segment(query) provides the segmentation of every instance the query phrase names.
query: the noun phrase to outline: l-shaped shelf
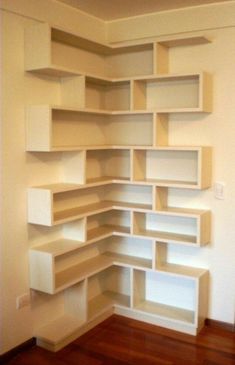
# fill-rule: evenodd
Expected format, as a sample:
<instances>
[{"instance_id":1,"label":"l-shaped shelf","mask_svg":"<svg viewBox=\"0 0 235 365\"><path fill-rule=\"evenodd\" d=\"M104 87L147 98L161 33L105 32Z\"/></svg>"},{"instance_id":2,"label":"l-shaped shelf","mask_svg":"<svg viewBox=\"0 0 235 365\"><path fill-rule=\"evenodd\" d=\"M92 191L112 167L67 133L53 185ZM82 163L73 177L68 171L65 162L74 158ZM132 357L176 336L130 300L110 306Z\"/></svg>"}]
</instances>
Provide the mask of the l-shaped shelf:
<instances>
[{"instance_id":1,"label":"l-shaped shelf","mask_svg":"<svg viewBox=\"0 0 235 365\"><path fill-rule=\"evenodd\" d=\"M74 79L65 82L66 88L62 87L64 105L60 106L40 105L35 105L27 107L27 151L40 151L77 150L84 142L85 134L87 138L87 145L93 144L102 146L109 143L110 139L112 140L113 127L110 129L110 122L117 124L125 123L129 129L133 124L133 115L140 125L153 125L150 131L153 139L146 144L150 145L154 143L155 134L154 129L155 125L162 124L161 114L165 115L170 113L207 112L211 111L211 93L206 89L210 89L210 76L206 73L200 73L196 74L151 76L143 78L134 79L131 81L130 102L125 105L125 110L104 109L104 105L99 100L104 98L99 96L97 101L93 102L96 108L86 107L85 95L82 97L83 101L79 106L73 105L67 105L71 92L70 87L74 90L73 95L74 104L85 91L85 84L79 80L74 86ZM92 127L100 135L106 134L108 141L103 138L99 137L96 143L89 137L89 130ZM119 90L116 97L120 100L120 109L126 99L126 91L123 93ZM165 82L167 86L164 92L168 95L167 99L160 95L163 93L162 84L159 95L158 85ZM128 144L141 144L139 140L134 139L135 143L133 143L133 136ZM90 99L97 100L97 93L91 93ZM114 92L114 98L111 94L112 107L119 106L113 102L116 94ZM176 99L176 94L178 99L171 106L171 98ZM162 104L161 100L167 100L168 105ZM135 130L132 126L131 133L135 136ZM186 81L186 88L185 91L182 82ZM196 82L195 86L190 82Z\"/></svg>"},{"instance_id":2,"label":"l-shaped shelf","mask_svg":"<svg viewBox=\"0 0 235 365\"><path fill-rule=\"evenodd\" d=\"M119 80L127 76L146 75L168 72L168 50L173 47L183 47L210 43L210 40L204 36L190 36L170 38L155 42L148 42L118 45L102 44L86 39L82 38L75 34L70 33L64 29L46 24L40 24L26 29L25 36L25 70L36 73L58 77L69 77L79 75L85 75L93 80L109 82ZM120 71L116 64L126 65Z\"/></svg>"}]
</instances>

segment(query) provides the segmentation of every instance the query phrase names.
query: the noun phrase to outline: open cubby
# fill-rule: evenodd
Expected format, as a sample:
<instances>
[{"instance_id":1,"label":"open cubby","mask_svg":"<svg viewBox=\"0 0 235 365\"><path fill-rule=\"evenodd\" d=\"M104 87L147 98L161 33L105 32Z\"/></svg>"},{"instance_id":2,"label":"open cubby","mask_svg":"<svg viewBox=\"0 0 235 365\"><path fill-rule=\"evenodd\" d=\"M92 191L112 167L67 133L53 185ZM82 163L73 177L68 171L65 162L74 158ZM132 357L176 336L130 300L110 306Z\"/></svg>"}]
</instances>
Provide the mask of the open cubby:
<instances>
[{"instance_id":1,"label":"open cubby","mask_svg":"<svg viewBox=\"0 0 235 365\"><path fill-rule=\"evenodd\" d=\"M196 318L197 286L195 281L188 278L181 278L181 279L160 273L152 272L146 272L138 270L133 270L133 308L138 311L177 322L195 325Z\"/></svg>"},{"instance_id":2,"label":"open cubby","mask_svg":"<svg viewBox=\"0 0 235 365\"><path fill-rule=\"evenodd\" d=\"M138 181L155 183L157 186L196 189L206 188L210 186L211 180L211 157L209 148L172 147L165 147L152 150L134 150L133 154L133 180Z\"/></svg>"},{"instance_id":3,"label":"open cubby","mask_svg":"<svg viewBox=\"0 0 235 365\"><path fill-rule=\"evenodd\" d=\"M209 89L211 84L210 75L203 73L196 74L186 74L170 75L152 76L148 78L136 79L132 81L132 110L154 110L160 112L187 112L210 111L211 107L211 99L206 99L204 94L205 88Z\"/></svg>"},{"instance_id":4,"label":"open cubby","mask_svg":"<svg viewBox=\"0 0 235 365\"><path fill-rule=\"evenodd\" d=\"M155 213L144 213L134 212L133 215L133 233L138 236L145 237L149 237L160 241L167 242L186 244L196 245L198 241L197 235L199 231L198 227L198 223L197 218L176 216L162 215Z\"/></svg>"},{"instance_id":5,"label":"open cubby","mask_svg":"<svg viewBox=\"0 0 235 365\"><path fill-rule=\"evenodd\" d=\"M155 250L154 267L156 271L177 277L182 277L186 278L199 279L203 277L203 276L207 274L207 270L204 268L192 267L181 263L182 261L179 262L174 256L174 249L175 247L177 251L178 246L176 246L173 248L171 244L158 241L155 244ZM170 247L171 254L169 256L169 245Z\"/></svg>"},{"instance_id":6,"label":"open cubby","mask_svg":"<svg viewBox=\"0 0 235 365\"><path fill-rule=\"evenodd\" d=\"M106 187L105 192L105 201L112 201L114 206L116 207L120 206L124 209L130 210L128 209L152 210L152 187L150 186L139 185L119 184L113 184Z\"/></svg>"},{"instance_id":7,"label":"open cubby","mask_svg":"<svg viewBox=\"0 0 235 365\"><path fill-rule=\"evenodd\" d=\"M130 81L123 82L102 84L96 82L86 81L85 90L85 107L88 108L101 110L114 111L125 111L130 110Z\"/></svg>"},{"instance_id":8,"label":"open cubby","mask_svg":"<svg viewBox=\"0 0 235 365\"><path fill-rule=\"evenodd\" d=\"M106 240L106 251L105 255L111 258L116 265L135 267L145 269L152 269L153 265L153 240L150 239L138 238L130 236L125 237L117 236L115 233L112 237Z\"/></svg>"},{"instance_id":9,"label":"open cubby","mask_svg":"<svg viewBox=\"0 0 235 365\"><path fill-rule=\"evenodd\" d=\"M90 320L104 312L109 308L115 305L126 307L130 307L130 269L123 267L113 266L95 275L88 278L88 320Z\"/></svg>"},{"instance_id":10,"label":"open cubby","mask_svg":"<svg viewBox=\"0 0 235 365\"><path fill-rule=\"evenodd\" d=\"M93 215L87 218L87 241L90 242L93 240L95 240L111 236L114 234L118 235L122 235L130 234L130 212L126 211L117 210L111 212L106 212Z\"/></svg>"},{"instance_id":11,"label":"open cubby","mask_svg":"<svg viewBox=\"0 0 235 365\"><path fill-rule=\"evenodd\" d=\"M130 181L130 150L118 149L113 150L101 150L87 151L86 156L86 183L91 183L89 182L105 179L114 179L122 181Z\"/></svg>"},{"instance_id":12,"label":"open cubby","mask_svg":"<svg viewBox=\"0 0 235 365\"><path fill-rule=\"evenodd\" d=\"M106 127L106 123L105 116L96 115L94 116L89 114L69 111L61 110L52 110L52 147L58 149L75 148L75 150L77 146L105 145L106 143L105 131Z\"/></svg>"}]
</instances>

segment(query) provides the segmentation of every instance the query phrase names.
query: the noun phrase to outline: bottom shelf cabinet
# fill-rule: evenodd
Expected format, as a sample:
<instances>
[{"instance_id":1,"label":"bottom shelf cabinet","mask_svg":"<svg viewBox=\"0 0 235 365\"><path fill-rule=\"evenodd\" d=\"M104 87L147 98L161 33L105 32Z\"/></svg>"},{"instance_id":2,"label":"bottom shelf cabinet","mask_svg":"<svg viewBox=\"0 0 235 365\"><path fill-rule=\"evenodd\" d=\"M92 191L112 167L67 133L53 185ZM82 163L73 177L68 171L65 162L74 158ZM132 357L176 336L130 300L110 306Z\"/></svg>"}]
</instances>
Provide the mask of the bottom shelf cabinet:
<instances>
[{"instance_id":1,"label":"bottom shelf cabinet","mask_svg":"<svg viewBox=\"0 0 235 365\"><path fill-rule=\"evenodd\" d=\"M194 277L180 277L171 273L161 273L157 271L140 269L129 267L123 267L115 263L110 266L99 271L82 280L74 285L64 290L64 315L40 328L35 333L38 345L53 351L60 349L114 313L123 314L139 320L148 322L163 326L183 332L192 334L196 334L201 328L207 315L208 271L204 269Z\"/></svg>"}]
</instances>

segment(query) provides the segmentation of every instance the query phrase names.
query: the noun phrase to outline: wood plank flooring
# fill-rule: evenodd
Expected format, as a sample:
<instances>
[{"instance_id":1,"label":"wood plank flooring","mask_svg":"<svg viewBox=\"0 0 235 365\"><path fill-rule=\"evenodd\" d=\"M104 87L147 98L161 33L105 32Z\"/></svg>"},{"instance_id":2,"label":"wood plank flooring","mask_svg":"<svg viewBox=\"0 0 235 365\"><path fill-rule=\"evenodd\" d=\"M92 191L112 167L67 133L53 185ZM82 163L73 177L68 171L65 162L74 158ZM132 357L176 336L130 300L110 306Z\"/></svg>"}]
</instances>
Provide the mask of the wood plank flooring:
<instances>
[{"instance_id":1,"label":"wood plank flooring","mask_svg":"<svg viewBox=\"0 0 235 365\"><path fill-rule=\"evenodd\" d=\"M116 315L114 315L57 353L51 353L36 346L26 351L19 354L7 364L12 365L102 365L212 365L235 365L235 333L233 333L209 327L205 327L198 336L194 337L165 329L141 322L126 318Z\"/></svg>"}]
</instances>

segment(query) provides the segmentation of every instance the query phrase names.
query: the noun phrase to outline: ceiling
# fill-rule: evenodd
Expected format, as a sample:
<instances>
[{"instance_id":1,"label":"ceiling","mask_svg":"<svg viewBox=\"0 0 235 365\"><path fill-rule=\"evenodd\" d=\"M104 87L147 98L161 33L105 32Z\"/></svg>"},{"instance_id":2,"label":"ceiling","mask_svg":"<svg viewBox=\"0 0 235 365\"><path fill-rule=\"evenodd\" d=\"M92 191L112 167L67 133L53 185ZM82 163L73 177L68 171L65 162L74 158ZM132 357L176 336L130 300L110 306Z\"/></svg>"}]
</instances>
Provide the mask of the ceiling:
<instances>
[{"instance_id":1,"label":"ceiling","mask_svg":"<svg viewBox=\"0 0 235 365\"><path fill-rule=\"evenodd\" d=\"M58 0L80 10L103 20L107 21L129 17L144 14L163 11L170 10L178 9L188 7L208 4L229 1L231 0Z\"/></svg>"}]
</instances>

